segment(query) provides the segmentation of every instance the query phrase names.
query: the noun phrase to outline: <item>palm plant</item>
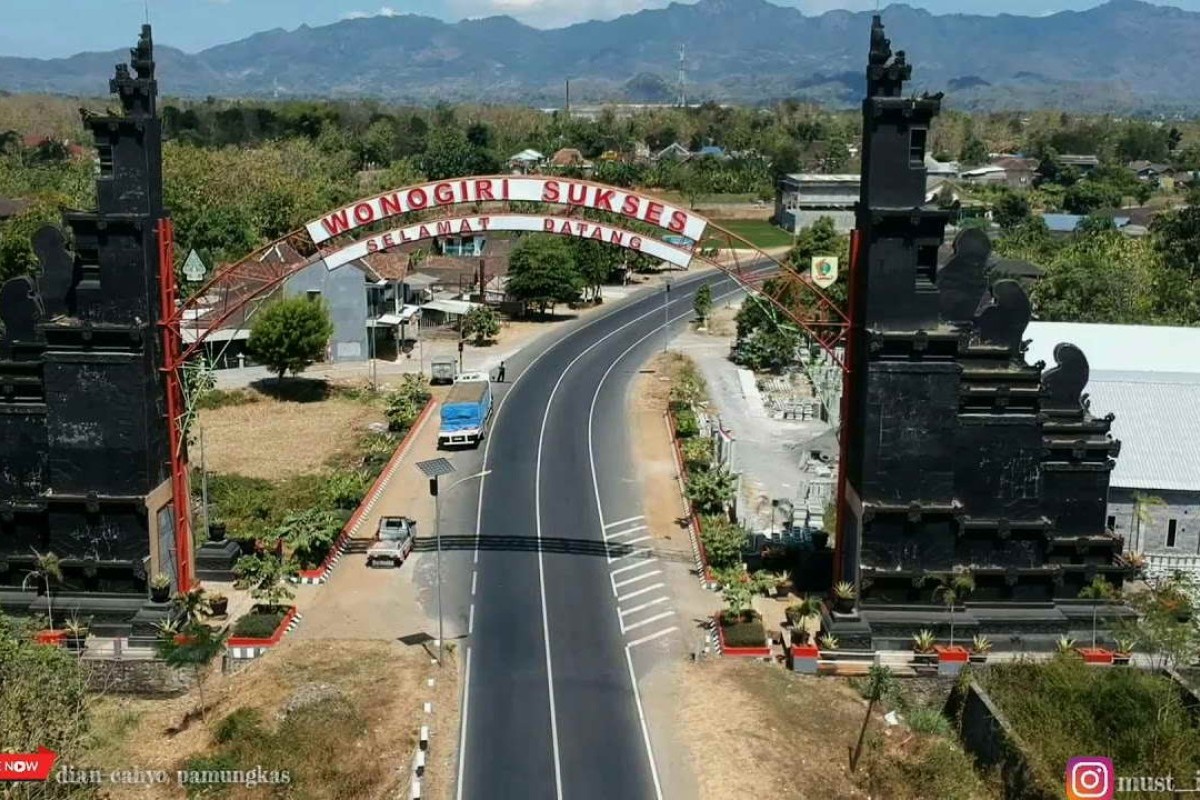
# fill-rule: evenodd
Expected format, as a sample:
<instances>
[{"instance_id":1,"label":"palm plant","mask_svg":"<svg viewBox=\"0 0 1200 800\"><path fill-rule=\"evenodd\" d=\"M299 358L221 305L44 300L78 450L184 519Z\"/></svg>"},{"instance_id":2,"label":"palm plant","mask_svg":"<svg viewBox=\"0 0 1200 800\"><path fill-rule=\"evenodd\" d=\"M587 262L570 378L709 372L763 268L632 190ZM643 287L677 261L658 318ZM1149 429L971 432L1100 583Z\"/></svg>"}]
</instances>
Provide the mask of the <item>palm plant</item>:
<instances>
[{"instance_id":1,"label":"palm plant","mask_svg":"<svg viewBox=\"0 0 1200 800\"><path fill-rule=\"evenodd\" d=\"M1077 642L1068 636L1064 635L1059 637L1056 643L1057 652L1061 655L1066 655L1073 651Z\"/></svg>"},{"instance_id":2,"label":"palm plant","mask_svg":"<svg viewBox=\"0 0 1200 800\"><path fill-rule=\"evenodd\" d=\"M941 597L941 601L946 605L949 613L949 625L950 629L949 646L954 647L954 615L955 605L965 598L970 592L974 590L975 584L973 576L967 572L959 572L943 579L934 592L933 598L935 602Z\"/></svg>"},{"instance_id":3,"label":"palm plant","mask_svg":"<svg viewBox=\"0 0 1200 800\"><path fill-rule=\"evenodd\" d=\"M788 619L800 633L802 642L807 643L809 639L809 633L807 629L808 622L818 616L820 612L820 606L818 600L806 595L800 602L789 606L786 612Z\"/></svg>"},{"instance_id":4,"label":"palm plant","mask_svg":"<svg viewBox=\"0 0 1200 800\"><path fill-rule=\"evenodd\" d=\"M936 638L933 632L928 629L923 629L912 636L913 645L915 652L923 654L931 652L936 644Z\"/></svg>"},{"instance_id":5,"label":"palm plant","mask_svg":"<svg viewBox=\"0 0 1200 800\"><path fill-rule=\"evenodd\" d=\"M829 632L818 636L818 643L821 649L828 650L837 650L839 646L839 641L837 637Z\"/></svg>"},{"instance_id":6,"label":"palm plant","mask_svg":"<svg viewBox=\"0 0 1200 800\"><path fill-rule=\"evenodd\" d=\"M47 602L47 612L49 629L54 630L51 580L62 582L63 575L61 567L61 561L57 555L52 552L41 554L34 550L36 559L35 568L29 571L22 582L22 590L27 589L29 581L43 581Z\"/></svg>"},{"instance_id":7,"label":"palm plant","mask_svg":"<svg viewBox=\"0 0 1200 800\"><path fill-rule=\"evenodd\" d=\"M971 648L973 652L981 655L985 655L990 652L993 646L991 641L985 636L977 634L973 638Z\"/></svg>"},{"instance_id":8,"label":"palm plant","mask_svg":"<svg viewBox=\"0 0 1200 800\"><path fill-rule=\"evenodd\" d=\"M1082 599L1092 599L1092 631L1091 648L1096 648L1097 628L1097 613L1100 602L1110 600L1117 596L1117 589L1102 576L1096 576L1091 583L1080 591L1078 596Z\"/></svg>"},{"instance_id":9,"label":"palm plant","mask_svg":"<svg viewBox=\"0 0 1200 800\"><path fill-rule=\"evenodd\" d=\"M200 621L205 616L211 613L211 609L208 596L202 588L195 588L185 592L176 592L171 601L173 616L184 627Z\"/></svg>"}]
</instances>

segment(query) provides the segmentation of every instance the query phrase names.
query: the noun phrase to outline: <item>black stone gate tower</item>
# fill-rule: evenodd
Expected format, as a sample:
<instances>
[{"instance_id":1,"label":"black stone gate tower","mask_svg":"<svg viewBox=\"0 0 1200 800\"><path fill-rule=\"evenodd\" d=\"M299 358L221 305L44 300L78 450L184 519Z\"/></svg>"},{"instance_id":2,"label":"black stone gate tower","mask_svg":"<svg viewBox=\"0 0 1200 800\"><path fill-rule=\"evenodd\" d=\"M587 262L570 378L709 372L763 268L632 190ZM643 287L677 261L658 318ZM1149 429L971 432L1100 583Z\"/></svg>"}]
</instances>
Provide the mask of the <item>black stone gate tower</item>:
<instances>
[{"instance_id":1,"label":"black stone gate tower","mask_svg":"<svg viewBox=\"0 0 1200 800\"><path fill-rule=\"evenodd\" d=\"M173 499L160 315L163 295L159 271L165 215L162 205L161 132L156 110L157 87L150 26L144 26L129 66L119 65L109 88L120 99L123 115L83 115L97 148L97 212L64 214L65 232L50 226L39 231L33 243L41 265L40 277L11 279L0 290L0 476L0 600L8 612L45 612L45 600L19 588L37 553L53 552L62 559L64 579L55 592L55 608L118 623L131 619L144 604L148 579L159 572L189 584L190 543L178 535Z\"/></svg>"},{"instance_id":2,"label":"black stone gate tower","mask_svg":"<svg viewBox=\"0 0 1200 800\"><path fill-rule=\"evenodd\" d=\"M981 230L960 232L951 260L940 266L937 259L950 212L927 206L925 156L931 122L940 110L941 95L906 97L901 93L912 71L902 51L893 53L878 15L873 21L863 114L863 166L857 217L857 258L851 273L851 327L844 436L843 479L836 573L858 588L858 603L851 614L828 613L825 623L845 646L907 649L912 632L929 627L945 641L949 614L933 597L937 584L957 572L969 572L977 587L955 612L956 641L986 634L998 649L1048 649L1059 635L1090 636L1090 608L1074 598L1100 573L1119 586L1129 571L1119 559L1123 543L1104 526L1108 479L1119 445L1108 434L1111 418L1093 419L1081 394L1087 379L1087 361L1073 345L1059 345L1057 367L1042 374L1043 364L1026 365L1023 335L1032 314L1028 296L1014 280L991 280L990 240Z\"/></svg>"}]
</instances>

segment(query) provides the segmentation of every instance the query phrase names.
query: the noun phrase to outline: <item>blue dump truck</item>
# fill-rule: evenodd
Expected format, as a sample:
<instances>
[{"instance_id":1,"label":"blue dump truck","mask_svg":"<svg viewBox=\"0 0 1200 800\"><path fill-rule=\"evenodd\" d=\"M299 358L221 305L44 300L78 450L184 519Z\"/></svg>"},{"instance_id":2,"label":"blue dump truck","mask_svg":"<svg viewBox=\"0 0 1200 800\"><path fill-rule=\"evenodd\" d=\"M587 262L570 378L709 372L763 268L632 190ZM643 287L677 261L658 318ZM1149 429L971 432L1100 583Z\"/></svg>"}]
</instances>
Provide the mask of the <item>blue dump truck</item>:
<instances>
[{"instance_id":1,"label":"blue dump truck","mask_svg":"<svg viewBox=\"0 0 1200 800\"><path fill-rule=\"evenodd\" d=\"M456 445L477 445L484 438L485 430L491 414L493 401L490 378L486 372L461 373L455 381L441 407L441 424L438 437L439 448Z\"/></svg>"}]
</instances>

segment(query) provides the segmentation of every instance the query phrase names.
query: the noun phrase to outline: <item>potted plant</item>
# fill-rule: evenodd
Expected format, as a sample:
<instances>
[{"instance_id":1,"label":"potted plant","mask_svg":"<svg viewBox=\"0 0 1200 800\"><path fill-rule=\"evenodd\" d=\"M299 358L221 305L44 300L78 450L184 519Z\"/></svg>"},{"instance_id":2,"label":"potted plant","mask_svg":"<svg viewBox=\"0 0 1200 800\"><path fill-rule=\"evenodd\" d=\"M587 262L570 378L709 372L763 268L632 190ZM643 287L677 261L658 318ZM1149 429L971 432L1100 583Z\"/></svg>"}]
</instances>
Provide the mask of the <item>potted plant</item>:
<instances>
[{"instance_id":1,"label":"potted plant","mask_svg":"<svg viewBox=\"0 0 1200 800\"><path fill-rule=\"evenodd\" d=\"M36 558L35 568L29 571L22 582L22 590L26 589L30 581L41 581L44 587L47 603L46 628L37 634L38 643L60 645L66 635L66 631L54 630L51 581L61 581L63 576L61 566L61 562L57 555L52 552L41 554L35 550L34 554Z\"/></svg>"},{"instance_id":2,"label":"potted plant","mask_svg":"<svg viewBox=\"0 0 1200 800\"><path fill-rule=\"evenodd\" d=\"M34 638L36 643L53 646L63 646L66 640L67 632L65 629L54 629L46 616L36 617L33 623L34 628L36 632Z\"/></svg>"},{"instance_id":3,"label":"potted plant","mask_svg":"<svg viewBox=\"0 0 1200 800\"><path fill-rule=\"evenodd\" d=\"M1075 650L1076 642L1073 638L1064 635L1059 637L1056 643L1056 651L1061 656L1071 655Z\"/></svg>"},{"instance_id":4,"label":"potted plant","mask_svg":"<svg viewBox=\"0 0 1200 800\"><path fill-rule=\"evenodd\" d=\"M1134 577L1141 577L1145 570L1147 564L1147 560L1144 554L1137 552L1131 552L1123 554L1122 558L1126 566L1130 567L1134 572Z\"/></svg>"},{"instance_id":5,"label":"potted plant","mask_svg":"<svg viewBox=\"0 0 1200 800\"><path fill-rule=\"evenodd\" d=\"M839 641L836 636L830 633L825 633L818 637L818 644L821 650L836 651L839 647Z\"/></svg>"},{"instance_id":6,"label":"potted plant","mask_svg":"<svg viewBox=\"0 0 1200 800\"><path fill-rule=\"evenodd\" d=\"M834 587L834 610L840 613L852 613L854 602L857 596L857 591L854 585L846 581L840 581Z\"/></svg>"},{"instance_id":7,"label":"potted plant","mask_svg":"<svg viewBox=\"0 0 1200 800\"><path fill-rule=\"evenodd\" d=\"M1136 643L1132 638L1118 637L1115 642L1115 651L1113 655L1113 663L1120 665L1128 665L1131 660L1132 653Z\"/></svg>"},{"instance_id":8,"label":"potted plant","mask_svg":"<svg viewBox=\"0 0 1200 800\"><path fill-rule=\"evenodd\" d=\"M1078 596L1082 599L1092 599L1091 632L1091 646L1081 650L1086 662L1090 660L1096 663L1111 663L1111 652L1097 646L1097 614L1100 603L1105 602L1117 596L1118 592L1103 576L1096 576L1091 583L1080 591Z\"/></svg>"},{"instance_id":9,"label":"potted plant","mask_svg":"<svg viewBox=\"0 0 1200 800\"><path fill-rule=\"evenodd\" d=\"M971 646L971 654L969 660L973 663L985 663L993 646L991 641L985 636L977 634L973 638Z\"/></svg>"},{"instance_id":10,"label":"potted plant","mask_svg":"<svg viewBox=\"0 0 1200 800\"><path fill-rule=\"evenodd\" d=\"M211 613L208 597L202 588L195 588L185 592L178 592L171 598L172 616L180 622L181 627L186 627L191 624L200 622L202 618Z\"/></svg>"},{"instance_id":11,"label":"potted plant","mask_svg":"<svg viewBox=\"0 0 1200 800\"><path fill-rule=\"evenodd\" d=\"M224 594L218 593L212 593L207 596L211 616L216 617L224 617L227 615L229 599Z\"/></svg>"},{"instance_id":12,"label":"potted plant","mask_svg":"<svg viewBox=\"0 0 1200 800\"><path fill-rule=\"evenodd\" d=\"M151 600L156 603L166 603L170 598L170 579L165 573L159 573L154 576L150 582L150 588Z\"/></svg>"},{"instance_id":13,"label":"potted plant","mask_svg":"<svg viewBox=\"0 0 1200 800\"><path fill-rule=\"evenodd\" d=\"M169 616L159 620L154 625L158 638L174 640L181 630L180 621Z\"/></svg>"},{"instance_id":14,"label":"potted plant","mask_svg":"<svg viewBox=\"0 0 1200 800\"><path fill-rule=\"evenodd\" d=\"M789 606L785 612L788 622L794 626L793 635L793 643L795 643L798 635L801 643L807 644L811 638L808 629L808 622L818 616L820 612L819 602L814 598L806 595L800 602Z\"/></svg>"},{"instance_id":15,"label":"potted plant","mask_svg":"<svg viewBox=\"0 0 1200 800\"><path fill-rule=\"evenodd\" d=\"M775 597L782 599L787 597L793 586L790 574L785 571L775 571L767 573L775 593Z\"/></svg>"},{"instance_id":16,"label":"potted plant","mask_svg":"<svg viewBox=\"0 0 1200 800\"><path fill-rule=\"evenodd\" d=\"M85 643L89 633L89 627L88 623L77 616L73 614L64 625L67 636L65 641L69 649L79 652L85 648Z\"/></svg>"},{"instance_id":17,"label":"potted plant","mask_svg":"<svg viewBox=\"0 0 1200 800\"><path fill-rule=\"evenodd\" d=\"M227 536L227 526L225 522L214 521L209 524L208 535L209 541L216 542L224 542Z\"/></svg>"},{"instance_id":18,"label":"potted plant","mask_svg":"<svg viewBox=\"0 0 1200 800\"><path fill-rule=\"evenodd\" d=\"M936 642L936 638L933 632L927 629L923 629L916 634L912 634L912 644L915 656L914 661L919 664L931 664L935 662L937 655L934 649Z\"/></svg>"}]
</instances>

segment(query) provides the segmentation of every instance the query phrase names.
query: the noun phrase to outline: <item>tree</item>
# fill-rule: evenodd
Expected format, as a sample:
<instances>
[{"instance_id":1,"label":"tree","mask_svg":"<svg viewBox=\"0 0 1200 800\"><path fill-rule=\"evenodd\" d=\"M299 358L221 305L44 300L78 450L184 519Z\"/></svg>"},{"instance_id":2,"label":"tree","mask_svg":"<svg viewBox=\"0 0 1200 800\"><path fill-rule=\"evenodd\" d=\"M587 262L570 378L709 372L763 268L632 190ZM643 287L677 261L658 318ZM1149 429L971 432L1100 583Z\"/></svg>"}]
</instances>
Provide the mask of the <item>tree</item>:
<instances>
[{"instance_id":1,"label":"tree","mask_svg":"<svg viewBox=\"0 0 1200 800\"><path fill-rule=\"evenodd\" d=\"M1148 578L1144 589L1130 593L1125 597L1138 614L1136 618L1120 620L1114 627L1114 633L1136 642L1140 650L1152 656L1158 667L1192 663L1197 656L1200 637L1195 614L1196 585L1193 579L1185 573L1178 572L1162 577Z\"/></svg>"},{"instance_id":2,"label":"tree","mask_svg":"<svg viewBox=\"0 0 1200 800\"><path fill-rule=\"evenodd\" d=\"M463 319L463 334L474 337L476 345L481 345L493 339L499 334L500 328L499 314L489 306L481 305L471 309Z\"/></svg>"},{"instance_id":3,"label":"tree","mask_svg":"<svg viewBox=\"0 0 1200 800\"><path fill-rule=\"evenodd\" d=\"M158 640L156 649L160 658L170 666L177 668L192 668L199 694L201 720L207 720L207 709L204 697L204 685L209 665L223 651L227 633L214 631L210 626L197 622L182 627L178 635L162 635Z\"/></svg>"},{"instance_id":4,"label":"tree","mask_svg":"<svg viewBox=\"0 0 1200 800\"><path fill-rule=\"evenodd\" d=\"M874 662L869 668L866 685L864 691L868 704L858 739L850 754L850 771L855 772L861 753L867 728L875 705L893 690L895 682L890 669Z\"/></svg>"},{"instance_id":5,"label":"tree","mask_svg":"<svg viewBox=\"0 0 1200 800\"><path fill-rule=\"evenodd\" d=\"M297 570L293 561L283 559L271 553L264 553L240 557L234 567L234 571L238 578L239 584L250 590L251 597L272 608L279 608L285 601L293 598L294 594L286 583L286 579L293 576Z\"/></svg>"},{"instance_id":6,"label":"tree","mask_svg":"<svg viewBox=\"0 0 1200 800\"><path fill-rule=\"evenodd\" d=\"M1088 177L1073 184L1065 192L1063 202L1067 211L1074 214L1089 214L1099 209L1117 207L1121 205L1123 198L1122 189L1105 181Z\"/></svg>"},{"instance_id":7,"label":"tree","mask_svg":"<svg viewBox=\"0 0 1200 800\"><path fill-rule=\"evenodd\" d=\"M962 572L943 578L939 586L935 589L933 598L935 603L940 596L942 603L948 608L950 623L950 631L949 646L954 647L954 611L955 605L962 601L975 587L974 578L968 573Z\"/></svg>"},{"instance_id":8,"label":"tree","mask_svg":"<svg viewBox=\"0 0 1200 800\"><path fill-rule=\"evenodd\" d=\"M184 592L176 592L171 599L171 617L176 620L184 627L202 622L203 617L212 612L205 590L201 588L194 588Z\"/></svg>"},{"instance_id":9,"label":"tree","mask_svg":"<svg viewBox=\"0 0 1200 800\"><path fill-rule=\"evenodd\" d=\"M736 363L756 372L767 372L778 374L786 367L795 362L797 349L800 345L800 335L791 327L780 327L762 328L752 331L747 337L737 340L732 357Z\"/></svg>"},{"instance_id":10,"label":"tree","mask_svg":"<svg viewBox=\"0 0 1200 800\"><path fill-rule=\"evenodd\" d=\"M711 288L709 284L703 284L697 291L694 297L693 308L695 314L702 324L706 321L712 309L713 304L712 297Z\"/></svg>"},{"instance_id":11,"label":"tree","mask_svg":"<svg viewBox=\"0 0 1200 800\"><path fill-rule=\"evenodd\" d=\"M342 527L342 523L333 511L317 508L310 508L303 511L290 514L284 519L276 533L277 538L283 541L288 553L305 569L316 569L328 554ZM261 589L263 580L268 577L261 569L259 575Z\"/></svg>"},{"instance_id":12,"label":"tree","mask_svg":"<svg viewBox=\"0 0 1200 800\"><path fill-rule=\"evenodd\" d=\"M576 266L584 285L589 291L592 298L596 300L600 298L601 285L611 280L613 276L622 266L623 250L613 245L582 239L574 238L569 240L574 256Z\"/></svg>"},{"instance_id":13,"label":"tree","mask_svg":"<svg viewBox=\"0 0 1200 800\"><path fill-rule=\"evenodd\" d=\"M260 311L253 323L247 347L252 356L275 373L280 382L288 371L297 374L324 355L329 340L333 333L333 324L328 310L323 301L297 297L276 301Z\"/></svg>"},{"instance_id":14,"label":"tree","mask_svg":"<svg viewBox=\"0 0 1200 800\"><path fill-rule=\"evenodd\" d=\"M970 167L977 166L986 163L989 158L989 154L987 146L982 140L972 135L964 143L959 159L963 166Z\"/></svg>"},{"instance_id":15,"label":"tree","mask_svg":"<svg viewBox=\"0 0 1200 800\"><path fill-rule=\"evenodd\" d=\"M703 514L713 514L723 512L726 506L735 496L737 484L737 477L724 468L703 471L689 476L687 480L685 493L688 499L696 505L698 511Z\"/></svg>"},{"instance_id":16,"label":"tree","mask_svg":"<svg viewBox=\"0 0 1200 800\"><path fill-rule=\"evenodd\" d=\"M420 159L421 170L431 181L435 181L478 174L487 174L497 171L499 164L486 150L472 143L464 132L456 127L443 127L435 128L428 138L426 148Z\"/></svg>"},{"instance_id":17,"label":"tree","mask_svg":"<svg viewBox=\"0 0 1200 800\"><path fill-rule=\"evenodd\" d=\"M10 219L0 222L0 285L12 277L37 274L38 262L33 250L32 240L37 231L47 224L57 223L62 209L66 204L67 198L60 195L44 195L37 198L32 204Z\"/></svg>"},{"instance_id":18,"label":"tree","mask_svg":"<svg viewBox=\"0 0 1200 800\"><path fill-rule=\"evenodd\" d=\"M715 570L726 569L740 564L742 554L748 543L748 533L741 527L733 523L726 517L720 514L704 516L701 520L701 540L709 566Z\"/></svg>"},{"instance_id":19,"label":"tree","mask_svg":"<svg viewBox=\"0 0 1200 800\"><path fill-rule=\"evenodd\" d=\"M1006 189L1000 194L993 207L993 219L1002 229L1007 231L1013 229L1030 218L1031 208L1027 195Z\"/></svg>"},{"instance_id":20,"label":"tree","mask_svg":"<svg viewBox=\"0 0 1200 800\"><path fill-rule=\"evenodd\" d=\"M1115 598L1118 594L1118 590L1102 576L1097 575L1089 585L1084 587L1079 593L1079 598L1092 600L1092 626L1091 648L1096 648L1097 628L1097 614L1100 601L1105 601Z\"/></svg>"},{"instance_id":21,"label":"tree","mask_svg":"<svg viewBox=\"0 0 1200 800\"><path fill-rule=\"evenodd\" d=\"M542 314L557 304L573 302L578 299L583 283L574 259L574 253L569 243L560 237L541 234L534 234L523 239L510 256L507 291L512 298L537 306Z\"/></svg>"},{"instance_id":22,"label":"tree","mask_svg":"<svg viewBox=\"0 0 1200 800\"><path fill-rule=\"evenodd\" d=\"M61 566L61 561L57 555L50 551L44 554L34 551L36 557L35 568L27 573L22 583L22 588L25 589L30 580L35 582L39 581L43 583L47 600L47 613L49 620L48 626L50 630L54 630L54 626L51 581L61 582L63 578Z\"/></svg>"}]
</instances>

